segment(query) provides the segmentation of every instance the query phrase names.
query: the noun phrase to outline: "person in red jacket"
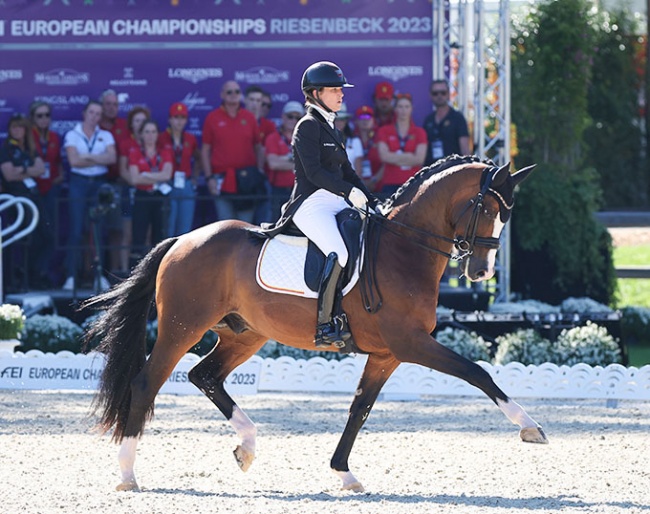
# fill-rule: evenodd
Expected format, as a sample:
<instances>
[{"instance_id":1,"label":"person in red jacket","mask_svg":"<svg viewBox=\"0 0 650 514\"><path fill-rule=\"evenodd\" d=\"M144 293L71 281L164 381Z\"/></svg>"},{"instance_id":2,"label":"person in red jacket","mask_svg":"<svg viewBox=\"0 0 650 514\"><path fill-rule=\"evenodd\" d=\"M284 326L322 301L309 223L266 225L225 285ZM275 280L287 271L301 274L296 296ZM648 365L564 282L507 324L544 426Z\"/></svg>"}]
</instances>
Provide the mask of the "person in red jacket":
<instances>
[{"instance_id":1,"label":"person in red jacket","mask_svg":"<svg viewBox=\"0 0 650 514\"><path fill-rule=\"evenodd\" d=\"M160 149L157 144L159 132L156 122L150 119L143 123L140 134L142 142L142 147L132 146L129 157L129 165L130 183L136 187L133 209L133 242L131 256L132 267L145 255L147 250L146 243L147 231L151 228L151 235L150 242L152 247L162 240L165 234L164 227L166 221L165 200L172 188L167 182L172 178L173 162L172 154L167 148Z\"/></svg>"},{"instance_id":2,"label":"person in red jacket","mask_svg":"<svg viewBox=\"0 0 650 514\"><path fill-rule=\"evenodd\" d=\"M174 155L174 162L172 186L173 188L170 194L170 207L167 236L172 237L184 234L190 231L193 223L196 199L196 184L200 169L201 158L197 138L185 130L188 119L188 107L184 103L178 102L171 105L169 112L169 124L167 130L161 133L158 142L159 147L168 149Z\"/></svg>"}]
</instances>

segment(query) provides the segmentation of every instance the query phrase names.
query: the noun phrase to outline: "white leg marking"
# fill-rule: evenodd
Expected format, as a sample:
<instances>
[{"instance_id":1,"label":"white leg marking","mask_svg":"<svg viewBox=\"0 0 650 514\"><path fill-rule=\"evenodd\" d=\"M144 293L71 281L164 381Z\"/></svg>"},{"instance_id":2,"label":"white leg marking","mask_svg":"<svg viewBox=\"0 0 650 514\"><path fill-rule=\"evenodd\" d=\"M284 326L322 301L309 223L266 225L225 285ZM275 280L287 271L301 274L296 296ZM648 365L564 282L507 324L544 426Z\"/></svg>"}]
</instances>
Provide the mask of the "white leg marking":
<instances>
[{"instance_id":1,"label":"white leg marking","mask_svg":"<svg viewBox=\"0 0 650 514\"><path fill-rule=\"evenodd\" d=\"M364 492L364 489L362 485L354 476L350 471L341 471L333 470L334 473L341 479L342 483L342 490L350 490L354 492Z\"/></svg>"},{"instance_id":2,"label":"white leg marking","mask_svg":"<svg viewBox=\"0 0 650 514\"><path fill-rule=\"evenodd\" d=\"M256 435L256 427L247 415L236 405L233 410L233 414L230 420L229 420L235 431L242 441L242 446L248 451L253 454L255 453Z\"/></svg>"},{"instance_id":3,"label":"white leg marking","mask_svg":"<svg viewBox=\"0 0 650 514\"><path fill-rule=\"evenodd\" d=\"M521 428L526 428L537 427L539 426L525 411L519 404L512 400L505 402L497 398L497 404L500 409L511 422L517 425Z\"/></svg>"},{"instance_id":4,"label":"white leg marking","mask_svg":"<svg viewBox=\"0 0 650 514\"><path fill-rule=\"evenodd\" d=\"M122 482L117 489L120 490L138 490L138 488L134 472L134 465L136 454L136 450L138 442L138 438L134 437L129 437L124 439L123 440L118 455L118 460L121 472Z\"/></svg>"}]
</instances>

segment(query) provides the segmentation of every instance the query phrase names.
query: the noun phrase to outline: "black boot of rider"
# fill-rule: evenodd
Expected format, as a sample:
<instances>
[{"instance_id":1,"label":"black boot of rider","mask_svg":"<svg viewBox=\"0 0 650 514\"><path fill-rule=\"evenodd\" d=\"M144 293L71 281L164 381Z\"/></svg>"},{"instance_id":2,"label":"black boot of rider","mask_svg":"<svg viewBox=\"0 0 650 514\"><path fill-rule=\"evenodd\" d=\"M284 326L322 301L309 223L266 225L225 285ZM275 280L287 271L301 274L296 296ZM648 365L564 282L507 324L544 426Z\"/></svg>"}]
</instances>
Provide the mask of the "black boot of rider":
<instances>
[{"instance_id":1,"label":"black boot of rider","mask_svg":"<svg viewBox=\"0 0 650 514\"><path fill-rule=\"evenodd\" d=\"M338 264L338 257L336 253L331 253L327 256L319 289L318 306L318 318L315 339L315 346L318 348L328 347L333 344L338 347L343 347L345 343L351 336L348 327L346 316L340 310L340 302L336 300L340 294L339 287L339 283L342 271L342 267Z\"/></svg>"}]
</instances>

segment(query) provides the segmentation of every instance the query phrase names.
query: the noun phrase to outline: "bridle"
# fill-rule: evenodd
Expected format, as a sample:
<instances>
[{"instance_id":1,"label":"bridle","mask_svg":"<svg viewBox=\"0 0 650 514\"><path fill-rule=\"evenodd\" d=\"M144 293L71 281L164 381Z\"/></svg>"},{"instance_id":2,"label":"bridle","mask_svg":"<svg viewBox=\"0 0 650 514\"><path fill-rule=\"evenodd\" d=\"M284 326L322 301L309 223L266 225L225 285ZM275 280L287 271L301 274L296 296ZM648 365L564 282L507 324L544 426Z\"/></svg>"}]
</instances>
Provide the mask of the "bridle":
<instances>
[{"instance_id":1,"label":"bridle","mask_svg":"<svg viewBox=\"0 0 650 514\"><path fill-rule=\"evenodd\" d=\"M376 255L379 244L381 230L375 231L375 237L370 237L369 222L374 223L386 231L407 239L412 244L444 256L453 261L462 261L473 254L476 246L496 250L500 248L499 238L478 236L477 232L480 216L484 206L484 201L487 194L491 194L508 215L514 204L508 204L499 192L490 187L494 176L498 168L492 167L487 170L481 189L474 197L469 200L459 215L457 221L463 218L469 209L473 210L465 228L464 235L451 238L420 229L369 211L366 214L363 226L365 246L364 253L367 264L373 263L366 267L365 279L361 283L361 293L366 311L372 313L377 312L381 307L382 303L381 294L378 289L376 279L376 261L368 257ZM449 253L419 240L410 239L404 232L395 227L428 239L434 239L452 244L457 253ZM376 291L377 300L374 299L373 287Z\"/></svg>"},{"instance_id":2,"label":"bridle","mask_svg":"<svg viewBox=\"0 0 650 514\"><path fill-rule=\"evenodd\" d=\"M419 241L409 241L412 243L429 251L435 252L455 261L460 261L472 255L475 247L481 247L498 250L500 246L499 238L477 236L480 215L483 210L485 196L490 193L495 197L500 206L509 212L514 205L508 205L502 195L490 187L497 168L493 167L487 171L486 178L479 192L472 198L468 202L459 215L458 220L462 219L469 209L472 209L472 213L465 228L464 235L451 238L426 231L371 212L368 219L373 222L381 224L383 229L401 237L407 237L405 234L393 228L395 226L426 238L432 238L452 244L458 253L449 253Z\"/></svg>"}]
</instances>

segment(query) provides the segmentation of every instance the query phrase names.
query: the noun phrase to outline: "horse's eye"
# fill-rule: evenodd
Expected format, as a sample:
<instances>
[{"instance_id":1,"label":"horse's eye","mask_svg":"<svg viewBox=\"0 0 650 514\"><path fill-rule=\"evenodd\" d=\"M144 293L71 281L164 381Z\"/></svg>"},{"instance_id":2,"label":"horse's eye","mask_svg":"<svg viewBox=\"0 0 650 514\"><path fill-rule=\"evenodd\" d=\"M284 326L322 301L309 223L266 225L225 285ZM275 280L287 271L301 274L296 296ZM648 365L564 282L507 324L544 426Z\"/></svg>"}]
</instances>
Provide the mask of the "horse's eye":
<instances>
[{"instance_id":1,"label":"horse's eye","mask_svg":"<svg viewBox=\"0 0 650 514\"><path fill-rule=\"evenodd\" d=\"M485 216L489 219L495 219L498 213L498 211L492 211L486 208L485 208L483 212L484 216Z\"/></svg>"}]
</instances>

